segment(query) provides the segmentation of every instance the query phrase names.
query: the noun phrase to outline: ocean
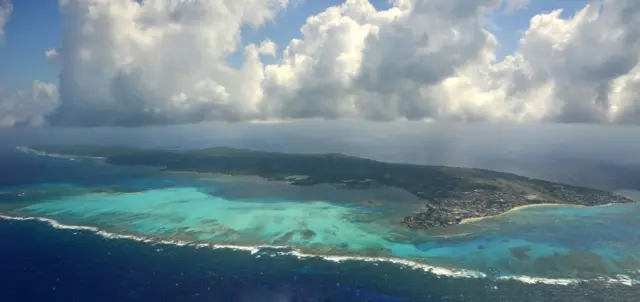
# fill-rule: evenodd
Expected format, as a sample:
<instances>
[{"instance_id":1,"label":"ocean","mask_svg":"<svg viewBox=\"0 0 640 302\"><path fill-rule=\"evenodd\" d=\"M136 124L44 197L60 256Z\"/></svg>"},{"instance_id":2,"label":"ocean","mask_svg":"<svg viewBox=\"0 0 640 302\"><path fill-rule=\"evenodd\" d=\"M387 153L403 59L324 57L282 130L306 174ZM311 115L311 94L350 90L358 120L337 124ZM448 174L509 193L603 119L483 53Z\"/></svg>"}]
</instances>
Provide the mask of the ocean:
<instances>
[{"instance_id":1,"label":"ocean","mask_svg":"<svg viewBox=\"0 0 640 302\"><path fill-rule=\"evenodd\" d=\"M640 208L637 204L584 208L561 206L528 208L497 217L436 231L409 231L399 226L395 220L420 202L403 191L389 190L372 191L344 190L327 187L295 187L256 178L170 173L147 167L120 167L106 164L99 159L55 156L10 149L0 151L0 206L0 248L2 279L0 290L0 301L528 301L636 301L640 294ZM365 201L376 200L376 207L368 206Z\"/></svg>"}]
</instances>

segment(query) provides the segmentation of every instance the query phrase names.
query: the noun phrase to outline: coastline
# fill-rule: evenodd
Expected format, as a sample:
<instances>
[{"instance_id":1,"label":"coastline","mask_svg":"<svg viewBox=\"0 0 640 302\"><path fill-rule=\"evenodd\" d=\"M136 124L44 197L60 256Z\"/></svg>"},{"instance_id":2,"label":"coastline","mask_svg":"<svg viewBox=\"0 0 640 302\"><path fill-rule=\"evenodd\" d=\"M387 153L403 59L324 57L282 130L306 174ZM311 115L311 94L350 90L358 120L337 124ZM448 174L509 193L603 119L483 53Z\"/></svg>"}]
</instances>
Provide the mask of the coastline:
<instances>
[{"instance_id":1,"label":"coastline","mask_svg":"<svg viewBox=\"0 0 640 302\"><path fill-rule=\"evenodd\" d=\"M241 179L244 181L263 182L281 183L284 184L291 185L291 181L270 179L260 176L256 175L238 174L232 174L217 172L202 172L196 171L174 170L163 170L160 172L164 173L176 175L180 175L196 177L197 179L207 181L229 181Z\"/></svg>"},{"instance_id":2,"label":"coastline","mask_svg":"<svg viewBox=\"0 0 640 302\"><path fill-rule=\"evenodd\" d=\"M480 271L464 269L440 267L434 266L424 263L401 258L385 257L350 256L314 254L304 252L294 246L260 245L251 246L227 244L217 244L210 242L196 242L180 240L170 240L157 237L142 236L109 232L93 226L69 225L63 224L54 219L43 217L28 217L8 215L0 212L0 220L21 221L36 221L47 224L56 229L71 231L87 231L107 239L125 239L155 245L169 245L195 248L228 249L247 252L261 258L260 252L264 249L270 249L275 250L272 256L290 256L298 258L318 258L328 261L340 263L346 261L360 261L376 263L381 262L393 263L410 269L419 270L439 276L458 278L465 278L480 279L489 278L497 280L511 280L529 284L541 284L566 286L586 282L605 282L609 284L619 284L629 286L634 286L640 284L638 280L626 275L619 275L589 279L550 278L520 275L490 276Z\"/></svg>"},{"instance_id":3,"label":"coastline","mask_svg":"<svg viewBox=\"0 0 640 302\"><path fill-rule=\"evenodd\" d=\"M499 214L480 217L473 217L462 219L459 224L466 224L487 219L499 217L506 215L513 212L516 212L523 209L537 207L547 207L558 206L581 207L586 207L582 205L569 204L563 203L540 203L538 204L529 204L515 207L509 210Z\"/></svg>"},{"instance_id":4,"label":"coastline","mask_svg":"<svg viewBox=\"0 0 640 302\"><path fill-rule=\"evenodd\" d=\"M68 224L64 224L54 219L45 217L35 216L20 216L0 212L0 220L21 221L36 221L45 223L56 229L74 231L85 231L90 232L107 239L122 239L135 241L154 245L158 244L184 247L222 249L228 249L247 252L253 255L259 253L264 249L268 249L275 250L274 256L292 256L298 258L320 258L327 261L338 262L350 261L381 262L394 263L412 269L417 269L440 276L459 278L487 278L488 276L483 272L461 268L453 268L434 266L425 262L395 257L372 257L356 255L328 254L324 254L305 251L299 247L287 245L272 245L268 244L248 245L221 243L217 243L209 241L191 241L178 239L174 240L157 236L150 236L110 231L94 226L89 226Z\"/></svg>"},{"instance_id":5,"label":"coastline","mask_svg":"<svg viewBox=\"0 0 640 302\"><path fill-rule=\"evenodd\" d=\"M236 175L222 173L218 172L202 172L194 171L174 170L165 170L167 169L161 171L164 173L173 174L184 175L205 176L209 177L213 176L224 177L232 177Z\"/></svg>"},{"instance_id":6,"label":"coastline","mask_svg":"<svg viewBox=\"0 0 640 302\"><path fill-rule=\"evenodd\" d=\"M99 240L110 240L124 239L142 242L151 246L160 245L184 246L189 249L226 249L242 251L260 258L274 257L315 258L319 260L334 262L348 261L354 263L362 261L374 263L377 267L379 262L388 262L398 266L404 270L408 269L423 271L444 277L455 278L467 278L471 276L461 276L453 274L447 263L435 264L443 266L430 266L428 259L413 261L411 255L399 254L378 255L359 252L342 254L342 252L333 253L322 249L315 249L297 248L295 243L285 246L256 245L249 241L242 242L235 240L231 240L226 244L219 244L220 240L198 240L180 236L153 235L138 235L133 231L127 231L127 228L96 228L93 221L75 222L63 218L62 222L43 217L16 216L9 218L2 213L12 213L0 210L0 219L21 220L29 220L35 223L43 223L43 227L53 229L70 230L75 236L76 230L86 232L87 236L98 235ZM477 229L479 224L473 224L473 222L509 214L519 217L530 215L544 215L549 211L555 212L551 206L567 206L559 210L570 212L572 207L592 207L590 206L579 206L563 203L537 203L535 204L525 204L501 211L494 215L479 217L469 217L458 223L463 225L458 229ZM492 280L512 280L531 284L540 283L565 285L583 281L596 281L613 282L610 276L590 279L565 279L540 277L533 272L533 276L527 276L527 270L521 275L512 275L508 273L504 276L497 276L494 272L489 276L474 276L470 278L486 278ZM165 170L160 173L193 175L187 179L200 179L231 180L239 178L249 178L257 183L274 181L259 176L226 174L213 172L179 171ZM546 209L521 212L516 214L512 213L524 208L550 206ZM431 236L437 238L444 238L466 236L474 233L462 233L454 235ZM640 284L635 273L631 273L633 284ZM137 194L140 192L123 192L115 194ZM108 192L95 192L95 194L111 194ZM473 273L483 274L482 271L469 271ZM67 225L63 224L64 220L73 224ZM459 265L463 270L469 266ZM505 220L511 220L512 216L508 216ZM484 268L478 269L490 272ZM484 211L484 215L490 214ZM274 182L285 182L276 180Z\"/></svg>"}]
</instances>

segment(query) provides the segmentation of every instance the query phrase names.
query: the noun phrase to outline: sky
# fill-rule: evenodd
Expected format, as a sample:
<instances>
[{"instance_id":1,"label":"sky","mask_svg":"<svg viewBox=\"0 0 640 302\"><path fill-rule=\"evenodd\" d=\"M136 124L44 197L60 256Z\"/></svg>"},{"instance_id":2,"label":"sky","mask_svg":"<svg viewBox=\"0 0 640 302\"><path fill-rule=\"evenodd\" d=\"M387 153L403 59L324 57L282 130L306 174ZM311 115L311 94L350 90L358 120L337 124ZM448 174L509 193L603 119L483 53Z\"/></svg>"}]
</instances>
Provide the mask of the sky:
<instances>
[{"instance_id":1,"label":"sky","mask_svg":"<svg viewBox=\"0 0 640 302\"><path fill-rule=\"evenodd\" d=\"M639 124L640 120L640 1L630 0L322 0L0 0L0 127L72 127L173 125L216 121L240 123L278 123L302 120L340 120L446 122Z\"/></svg>"}]
</instances>

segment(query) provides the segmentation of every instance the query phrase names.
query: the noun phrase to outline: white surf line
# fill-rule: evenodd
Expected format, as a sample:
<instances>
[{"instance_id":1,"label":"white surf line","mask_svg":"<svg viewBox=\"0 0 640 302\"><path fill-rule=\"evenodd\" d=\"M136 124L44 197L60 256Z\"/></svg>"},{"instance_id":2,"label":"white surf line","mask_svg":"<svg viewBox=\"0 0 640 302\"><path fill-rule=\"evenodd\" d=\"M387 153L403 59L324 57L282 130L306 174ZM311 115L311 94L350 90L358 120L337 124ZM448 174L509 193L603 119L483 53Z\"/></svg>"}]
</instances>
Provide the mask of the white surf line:
<instances>
[{"instance_id":1,"label":"white surf line","mask_svg":"<svg viewBox=\"0 0 640 302\"><path fill-rule=\"evenodd\" d=\"M619 284L623 285L630 286L640 285L640 281L632 279L630 276L622 275L616 275L612 277L601 277L593 279L581 279L559 278L544 278L520 275L518 276L504 276L495 278L501 280L512 280L521 282L529 284L537 284L560 285L568 285L577 284L583 282L591 282L598 281L607 283L612 284Z\"/></svg>"},{"instance_id":2,"label":"white surf line","mask_svg":"<svg viewBox=\"0 0 640 302\"><path fill-rule=\"evenodd\" d=\"M145 243L170 245L179 246L188 246L198 248L229 249L249 252L251 254L256 254L262 249L289 250L282 252L277 252L276 255L288 255L300 258L320 258L325 260L339 263L346 261L387 262L401 265L413 269L418 269L441 276L460 278L487 278L487 274L477 271L462 269L451 269L433 266L404 259L394 258L386 258L355 256L340 256L307 254L294 247L286 246L265 245L247 246L202 243L179 240L165 240L141 236L111 233L91 226L65 225L53 219L42 217L29 217L11 216L0 214L0 219L19 221L28 221L33 220L47 223L56 229L71 230L89 231L108 239L126 239ZM512 280L530 284L565 285L570 285L582 282L592 282L597 281L630 286L640 285L639 281L625 275L617 275L613 277L604 277L593 279L580 279L544 278L528 276L504 276L495 278L498 280Z\"/></svg>"},{"instance_id":3,"label":"white surf line","mask_svg":"<svg viewBox=\"0 0 640 302\"><path fill-rule=\"evenodd\" d=\"M288 246L265 245L247 246L201 243L178 240L167 240L131 235L111 233L94 227L86 226L68 225L62 224L53 219L42 217L27 217L9 216L0 214L0 219L23 221L33 220L47 223L56 229L89 231L108 239L127 239L145 243L158 244L164 244L178 246L190 246L198 248L227 249L246 251L252 254L256 254L263 249L290 250L285 252L278 252L277 255L290 255L299 258L321 258L332 262L355 261L378 262L388 262L398 264L415 269L420 269L424 271L443 276L462 278L486 278L486 274L480 272L462 269L448 269L415 262L403 259L391 258L384 258L353 256L339 256L310 254L302 252L294 247Z\"/></svg>"},{"instance_id":4,"label":"white surf line","mask_svg":"<svg viewBox=\"0 0 640 302\"><path fill-rule=\"evenodd\" d=\"M69 155L54 153L49 153L36 150L26 146L19 146L15 147L15 149L21 152L28 154L32 154L34 155L48 157L66 159L72 161L74 161L79 158L84 158L98 160L103 160L107 159L103 157L87 156L79 156Z\"/></svg>"}]
</instances>

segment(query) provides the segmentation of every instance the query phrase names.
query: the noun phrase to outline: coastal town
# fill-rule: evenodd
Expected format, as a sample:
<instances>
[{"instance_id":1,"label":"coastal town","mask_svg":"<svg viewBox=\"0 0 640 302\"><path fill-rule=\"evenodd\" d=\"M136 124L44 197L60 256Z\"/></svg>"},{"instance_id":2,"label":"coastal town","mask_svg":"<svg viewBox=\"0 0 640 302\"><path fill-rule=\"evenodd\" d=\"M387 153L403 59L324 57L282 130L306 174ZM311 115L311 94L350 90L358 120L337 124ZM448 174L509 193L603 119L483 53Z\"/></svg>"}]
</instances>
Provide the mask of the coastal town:
<instances>
[{"instance_id":1,"label":"coastal town","mask_svg":"<svg viewBox=\"0 0 640 302\"><path fill-rule=\"evenodd\" d=\"M403 218L401 222L410 228L432 228L458 224L467 219L498 215L521 206L540 204L562 204L589 206L633 202L632 200L607 191L534 179L513 174L481 169L389 163L340 154L289 154L220 147L196 150L178 151L92 146L35 146L31 150L59 155L73 155L105 158L107 163L121 165L142 165L158 167L167 171L198 173L221 173L229 175L250 175L276 181L284 181L295 186L308 186L327 184L346 189L400 188L425 201L414 213Z\"/></svg>"}]
</instances>

